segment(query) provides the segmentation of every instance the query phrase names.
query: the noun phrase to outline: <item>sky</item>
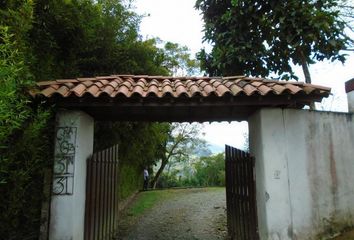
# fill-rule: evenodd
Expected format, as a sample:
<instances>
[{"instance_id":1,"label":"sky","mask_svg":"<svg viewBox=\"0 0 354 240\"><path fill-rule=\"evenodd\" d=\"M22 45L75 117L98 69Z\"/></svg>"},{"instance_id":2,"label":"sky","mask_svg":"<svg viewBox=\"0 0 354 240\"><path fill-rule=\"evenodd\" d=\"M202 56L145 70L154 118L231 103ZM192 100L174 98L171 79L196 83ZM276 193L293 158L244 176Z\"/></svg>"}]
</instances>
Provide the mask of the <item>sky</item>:
<instances>
[{"instance_id":1,"label":"sky","mask_svg":"<svg viewBox=\"0 0 354 240\"><path fill-rule=\"evenodd\" d=\"M157 37L164 41L168 41L187 46L193 54L197 53L201 48L211 49L210 45L202 42L203 34L203 22L200 13L194 9L195 0L135 0L135 11L140 14L145 15L140 26L140 32L144 39L146 38ZM347 112L347 104L346 95L344 89L344 83L348 80L354 77L354 54L351 52L345 64L338 62L324 62L315 64L310 66L310 71L312 78L312 83L325 86L332 88L332 96L324 100L321 105L317 105L319 109L343 112ZM226 144L243 149L244 145L244 134L248 134L248 127L247 122L233 122L231 123L221 122L204 123L204 133L203 138L211 143L221 147ZM295 66L295 71L300 81L304 81L301 68Z\"/></svg>"}]
</instances>

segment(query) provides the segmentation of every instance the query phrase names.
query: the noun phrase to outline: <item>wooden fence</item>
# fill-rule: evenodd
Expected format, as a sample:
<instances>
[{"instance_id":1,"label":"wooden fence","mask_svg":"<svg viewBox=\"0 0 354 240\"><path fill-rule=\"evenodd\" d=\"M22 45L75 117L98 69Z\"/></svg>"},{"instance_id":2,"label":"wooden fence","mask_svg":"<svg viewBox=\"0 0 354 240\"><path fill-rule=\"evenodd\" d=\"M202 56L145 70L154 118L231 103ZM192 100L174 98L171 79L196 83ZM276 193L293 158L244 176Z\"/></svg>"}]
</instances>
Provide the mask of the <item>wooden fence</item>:
<instances>
[{"instance_id":1,"label":"wooden fence","mask_svg":"<svg viewBox=\"0 0 354 240\"><path fill-rule=\"evenodd\" d=\"M237 149L226 145L225 150L226 190L227 214L228 233L231 239L240 240L259 240L258 232L256 209L256 202L255 179L254 167L255 159L246 152Z\"/></svg>"},{"instance_id":2,"label":"wooden fence","mask_svg":"<svg viewBox=\"0 0 354 240\"><path fill-rule=\"evenodd\" d=\"M87 160L87 172L86 195L85 226L84 240L97 240L112 239L116 233L118 224L118 145L117 145L93 154L93 156Z\"/></svg>"}]
</instances>

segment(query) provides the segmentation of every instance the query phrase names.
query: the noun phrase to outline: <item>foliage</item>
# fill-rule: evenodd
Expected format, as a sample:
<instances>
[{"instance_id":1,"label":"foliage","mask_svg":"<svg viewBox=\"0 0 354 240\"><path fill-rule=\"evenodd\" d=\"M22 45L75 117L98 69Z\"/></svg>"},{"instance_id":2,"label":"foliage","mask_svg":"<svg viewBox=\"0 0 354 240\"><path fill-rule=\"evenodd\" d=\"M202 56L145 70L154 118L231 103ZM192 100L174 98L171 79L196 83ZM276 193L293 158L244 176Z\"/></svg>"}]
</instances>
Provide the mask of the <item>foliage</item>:
<instances>
[{"instance_id":1,"label":"foliage","mask_svg":"<svg viewBox=\"0 0 354 240\"><path fill-rule=\"evenodd\" d=\"M345 22L347 29L349 29L349 33L347 34L353 35L354 33L354 2L351 0L340 0L338 5L338 9L340 13L340 16L343 22ZM352 41L350 46L351 47L345 50L348 50L353 51L354 49L354 41Z\"/></svg>"},{"instance_id":2,"label":"foliage","mask_svg":"<svg viewBox=\"0 0 354 240\"><path fill-rule=\"evenodd\" d=\"M155 188L160 176L165 168L171 161L176 162L187 161L189 156L199 147L201 147L206 143L202 141L198 138L201 129L201 125L197 123L191 123L193 124L185 123L173 123L168 130L168 137L162 146L163 152L160 157L161 164L159 168L151 182L151 187Z\"/></svg>"},{"instance_id":3,"label":"foliage","mask_svg":"<svg viewBox=\"0 0 354 240\"><path fill-rule=\"evenodd\" d=\"M1 44L0 49L0 153L0 217L2 221L0 228L0 233L1 239L35 239L39 228L39 221L42 199L42 189L43 171L50 163L52 152L50 147L51 137L49 129L53 128L48 123L51 117L51 112L44 110L39 106L35 107L29 105L29 100L25 90L32 82L32 77L25 64L25 58L23 52L19 51L19 48L24 46L16 42L13 34L9 34L9 27L1 26L0 31Z\"/></svg>"},{"instance_id":4,"label":"foliage","mask_svg":"<svg viewBox=\"0 0 354 240\"><path fill-rule=\"evenodd\" d=\"M164 172L161 176L157 184L158 188L185 187L198 187L221 186L225 186L225 168L224 153L220 153L215 155L203 156L198 159L192 164L184 166L189 170L174 168L168 172Z\"/></svg>"},{"instance_id":5,"label":"foliage","mask_svg":"<svg viewBox=\"0 0 354 240\"><path fill-rule=\"evenodd\" d=\"M200 66L199 61L196 60L191 58L188 47L184 46L180 46L179 44L170 42L166 42L164 45L164 60L163 64L166 68L170 70L170 74L174 75L175 76L184 76L188 75L189 76L196 75L198 74L199 64Z\"/></svg>"},{"instance_id":6,"label":"foliage","mask_svg":"<svg viewBox=\"0 0 354 240\"><path fill-rule=\"evenodd\" d=\"M28 32L32 29L33 11L33 0L0 0L0 25L7 28L8 33L12 35L13 44L17 44L16 45L17 50L21 52L27 54L22 54L23 58L22 61L28 61L31 57L28 47Z\"/></svg>"},{"instance_id":7,"label":"foliage","mask_svg":"<svg viewBox=\"0 0 354 240\"><path fill-rule=\"evenodd\" d=\"M132 194L136 190L141 188L143 180L142 173L144 166L152 166L159 158L163 153L162 147L167 138L167 132L169 128L169 124L165 123L147 123L125 122L112 122L108 123L104 122L95 122L95 151L109 147L113 143L119 143L119 160L120 158L119 178L121 183L119 192L120 194L120 198L125 198Z\"/></svg>"},{"instance_id":8,"label":"foliage","mask_svg":"<svg viewBox=\"0 0 354 240\"><path fill-rule=\"evenodd\" d=\"M125 63L124 58L132 57L125 53L130 52L132 45L136 45L138 23L139 18L124 7L120 1L112 1L72 0L68 1L58 0L37 0L35 5L34 14L34 23L30 36L33 47L36 60L32 66L32 69L35 74L37 79L45 79L69 77L76 77L82 75L90 76L104 74L110 74L124 70L120 63Z\"/></svg>"},{"instance_id":9,"label":"foliage","mask_svg":"<svg viewBox=\"0 0 354 240\"><path fill-rule=\"evenodd\" d=\"M141 41L138 34L138 29L141 17L131 11L125 6L123 1L112 1L72 0L68 1L58 0L37 0L34 12L34 24L30 36L30 40L33 46L33 51L35 59L32 69L37 79L66 78L81 76L107 75L114 74L132 74L167 75L173 73L177 69L186 69L190 72L198 68L198 63L190 58L187 48L169 42L162 48L157 47L159 39L149 39Z\"/></svg>"},{"instance_id":10,"label":"foliage","mask_svg":"<svg viewBox=\"0 0 354 240\"><path fill-rule=\"evenodd\" d=\"M48 124L51 114L45 110L39 109L32 113L31 117L27 118L29 124L23 127L22 131L16 134L17 141L12 141L13 145L7 149L2 149L0 152L1 157L0 162L0 196L0 215L2 222L0 229L1 239L37 239L40 221L40 215L43 197L43 174L45 169L51 166L52 155L53 151L51 147L52 137L51 131L55 127Z\"/></svg>"},{"instance_id":11,"label":"foliage","mask_svg":"<svg viewBox=\"0 0 354 240\"><path fill-rule=\"evenodd\" d=\"M51 167L53 158L52 133L54 129L52 109L46 110L40 102L34 102L29 97L28 90L36 81L72 77L118 74L138 74L167 75L172 71L166 63L171 60L163 48L159 48L156 39L141 40L138 34L140 16L130 11L127 1L87 0L0 0L0 157L0 217L3 223L0 227L0 239L38 239L41 204L43 197L43 170ZM150 166L164 154L163 148L167 138L168 124L142 123L104 123L96 123L95 148L100 149L118 143L120 144L120 177L121 181L120 198L125 198L142 186L142 170L144 165Z\"/></svg>"},{"instance_id":12,"label":"foliage","mask_svg":"<svg viewBox=\"0 0 354 240\"><path fill-rule=\"evenodd\" d=\"M13 35L9 34L7 27L0 27L0 40L2 43L0 46L0 144L3 148L6 141L16 130L20 130L23 124L30 114L30 110L27 105L27 98L21 94L23 88L29 85L31 77L24 63L24 57L18 51L14 42L12 41Z\"/></svg>"},{"instance_id":13,"label":"foliage","mask_svg":"<svg viewBox=\"0 0 354 240\"><path fill-rule=\"evenodd\" d=\"M220 154L205 157L201 157L199 162L196 163L195 167L196 171L195 176L201 186L225 186L225 160L224 153L218 153Z\"/></svg>"},{"instance_id":14,"label":"foliage","mask_svg":"<svg viewBox=\"0 0 354 240\"><path fill-rule=\"evenodd\" d=\"M203 50L200 54L203 68L211 75L221 74L226 75L240 75L269 76L272 72L282 78L296 78L291 66L291 62L302 66L306 77L306 81L310 83L310 77L307 65L324 59L345 61L345 55L339 51L345 49L351 41L344 31L345 23L339 17L339 12L336 7L339 1L326 0L322 1L302 1L298 0L284 1L269 0L265 1L252 1L248 0L228 1L198 0L195 7L202 11L205 24L205 40L212 42L214 47L209 55Z\"/></svg>"}]
</instances>

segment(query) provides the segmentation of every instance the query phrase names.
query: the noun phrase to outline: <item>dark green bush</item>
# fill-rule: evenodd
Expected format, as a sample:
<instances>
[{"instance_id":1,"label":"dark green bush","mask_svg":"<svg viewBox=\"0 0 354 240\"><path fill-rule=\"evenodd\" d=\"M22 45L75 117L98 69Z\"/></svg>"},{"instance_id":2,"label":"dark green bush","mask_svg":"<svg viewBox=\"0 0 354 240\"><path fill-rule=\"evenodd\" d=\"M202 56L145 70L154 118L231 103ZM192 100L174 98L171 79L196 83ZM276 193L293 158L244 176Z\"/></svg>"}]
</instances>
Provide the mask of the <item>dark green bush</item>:
<instances>
[{"instance_id":1,"label":"dark green bush","mask_svg":"<svg viewBox=\"0 0 354 240\"><path fill-rule=\"evenodd\" d=\"M51 113L47 110L38 107L31 106L29 96L25 93L25 89L31 85L31 75L26 67L24 63L24 57L18 49L16 43L6 27L0 27L0 36L2 44L0 46L0 157L0 217L2 224L0 224L0 239L34 239L38 238L41 206L43 198L42 190L43 174L44 169L49 168L52 158L52 152L51 130L54 129L49 123L51 119Z\"/></svg>"}]
</instances>

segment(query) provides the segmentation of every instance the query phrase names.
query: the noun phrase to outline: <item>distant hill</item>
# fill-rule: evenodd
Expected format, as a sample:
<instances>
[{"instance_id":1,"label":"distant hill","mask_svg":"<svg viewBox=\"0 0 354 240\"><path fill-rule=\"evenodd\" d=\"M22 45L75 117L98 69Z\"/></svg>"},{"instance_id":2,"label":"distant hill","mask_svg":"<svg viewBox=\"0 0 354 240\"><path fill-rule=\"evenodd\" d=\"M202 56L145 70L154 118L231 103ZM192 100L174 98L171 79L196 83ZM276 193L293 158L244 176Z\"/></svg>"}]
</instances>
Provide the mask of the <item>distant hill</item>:
<instances>
[{"instance_id":1,"label":"distant hill","mask_svg":"<svg viewBox=\"0 0 354 240\"><path fill-rule=\"evenodd\" d=\"M223 146L218 145L210 143L208 143L208 147L213 154L220 153L225 151L225 147Z\"/></svg>"}]
</instances>

